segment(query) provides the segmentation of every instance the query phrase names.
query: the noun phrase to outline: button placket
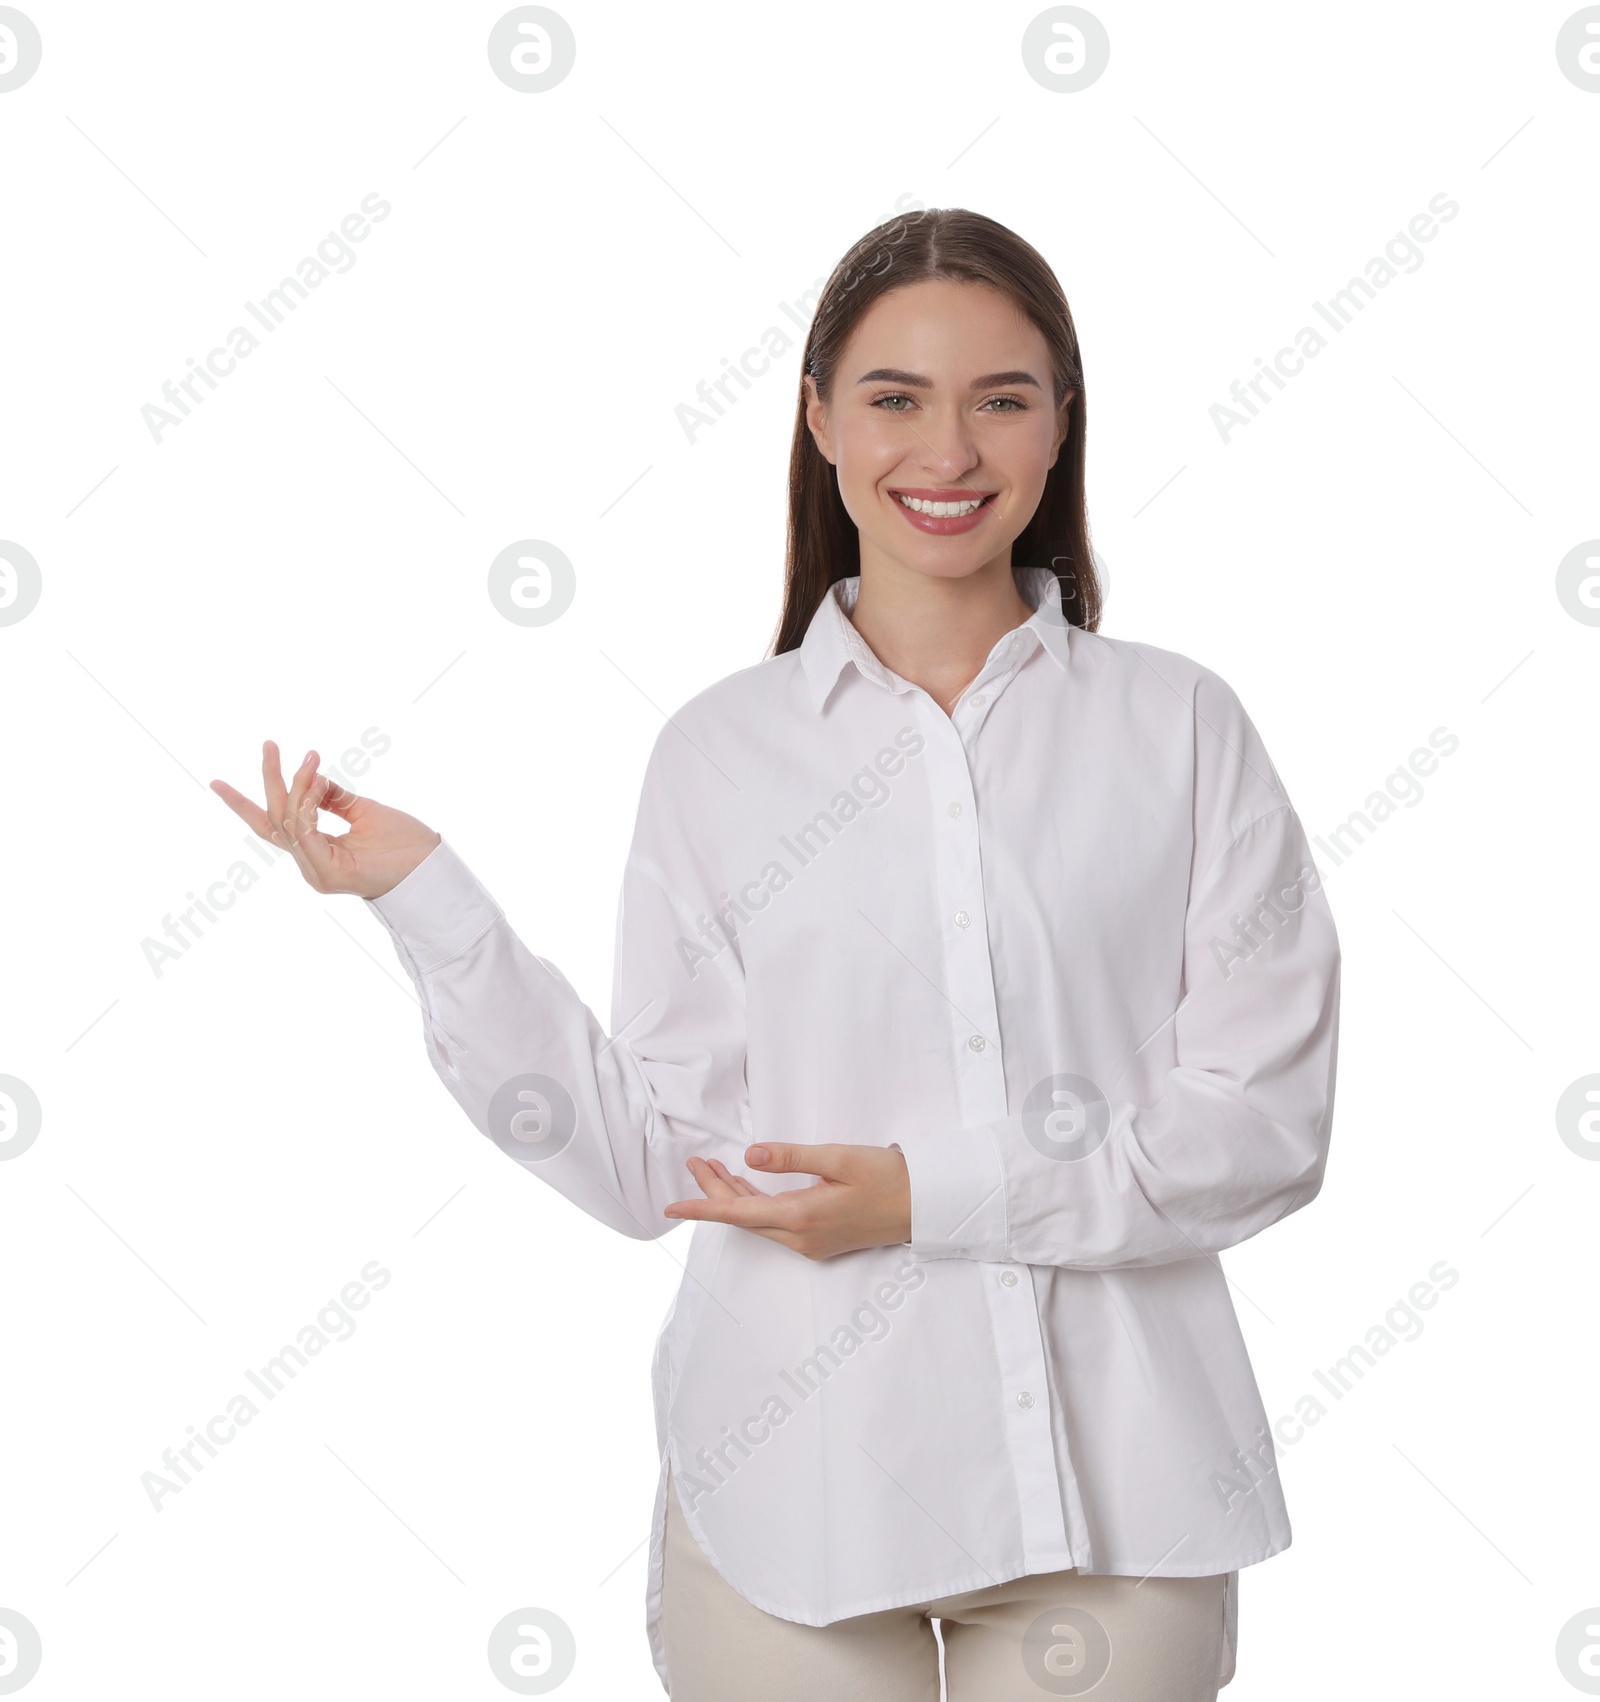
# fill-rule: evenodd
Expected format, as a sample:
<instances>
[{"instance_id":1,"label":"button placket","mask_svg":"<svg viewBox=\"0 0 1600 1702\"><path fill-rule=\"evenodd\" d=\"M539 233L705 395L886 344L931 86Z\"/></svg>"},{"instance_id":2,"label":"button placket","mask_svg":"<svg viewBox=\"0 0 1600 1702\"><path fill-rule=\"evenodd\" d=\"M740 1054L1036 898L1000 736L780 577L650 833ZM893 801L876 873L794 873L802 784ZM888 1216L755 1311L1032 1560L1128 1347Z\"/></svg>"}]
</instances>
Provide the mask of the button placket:
<instances>
[{"instance_id":1,"label":"button placket","mask_svg":"<svg viewBox=\"0 0 1600 1702\"><path fill-rule=\"evenodd\" d=\"M942 716L941 737L929 742L939 761L929 770L933 797L946 799L944 819L933 822L936 851L936 893L943 915L966 912L968 924L943 928L963 1128L1006 1118L1008 1104L983 885L973 771L977 733L1016 666L1014 661L981 687L953 720ZM1043 1331L1032 1283L1024 1283L1015 1269L988 1263L979 1268L998 1274L998 1282L985 1282L1001 1379L996 1395L1004 1404L1008 1448L1019 1489L1018 1515L1031 1570L1050 1571L1077 1564L1063 1511L1063 1502L1076 1488L1062 1485L1052 1432ZM984 1032L962 1032L968 1024L979 1024Z\"/></svg>"},{"instance_id":2,"label":"button placket","mask_svg":"<svg viewBox=\"0 0 1600 1702\"><path fill-rule=\"evenodd\" d=\"M1005 1087L993 977L986 924L977 817L966 743L956 725L926 698L930 736L927 754L931 798L944 800L943 819L933 822L936 903L946 921L942 929L947 996L962 1126L991 1121L1005 1115Z\"/></svg>"},{"instance_id":3,"label":"button placket","mask_svg":"<svg viewBox=\"0 0 1600 1702\"><path fill-rule=\"evenodd\" d=\"M987 1287L1007 1423L1008 1445L1019 1494L1018 1511L1029 1570L1052 1571L1082 1563L1068 1528L1067 1508L1076 1504L1077 1486L1062 1474L1052 1429L1044 1334L1033 1286L1008 1267L999 1272L999 1281Z\"/></svg>"},{"instance_id":4,"label":"button placket","mask_svg":"<svg viewBox=\"0 0 1600 1702\"><path fill-rule=\"evenodd\" d=\"M927 742L925 752L933 859L933 902L937 905L956 1100L956 1126L965 1130L1004 1119L1008 1106L993 968L990 953L972 758L983 713L992 708L999 687L984 681L984 702L970 715L961 709L952 720L918 687L911 694ZM972 1247L949 1247L950 1255L966 1260L987 1297L999 1376L995 1391L1018 1492L1017 1516L1030 1571L1052 1571L1078 1564L1062 1512L1064 1498L1075 1496L1075 1485L1063 1485L1056 1461L1041 1322L1032 1285L1023 1283L1015 1271L972 1256ZM967 925L955 923L956 912L966 913Z\"/></svg>"}]
</instances>

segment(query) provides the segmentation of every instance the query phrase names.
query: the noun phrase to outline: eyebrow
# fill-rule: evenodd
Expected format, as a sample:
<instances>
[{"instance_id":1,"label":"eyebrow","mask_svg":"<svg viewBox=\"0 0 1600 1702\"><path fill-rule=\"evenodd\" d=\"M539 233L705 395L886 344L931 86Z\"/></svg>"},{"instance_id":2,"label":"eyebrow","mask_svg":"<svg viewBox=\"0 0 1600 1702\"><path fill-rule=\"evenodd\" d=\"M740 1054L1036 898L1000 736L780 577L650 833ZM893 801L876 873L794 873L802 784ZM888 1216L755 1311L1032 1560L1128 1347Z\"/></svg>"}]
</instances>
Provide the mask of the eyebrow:
<instances>
[{"instance_id":1,"label":"eyebrow","mask_svg":"<svg viewBox=\"0 0 1600 1702\"><path fill-rule=\"evenodd\" d=\"M901 369L877 368L861 376L857 383L887 381L917 388L932 388L934 382L928 377ZM976 389L1011 384L1026 384L1041 388L1036 378L1026 371L1014 370L987 375L973 380L971 388Z\"/></svg>"}]
</instances>

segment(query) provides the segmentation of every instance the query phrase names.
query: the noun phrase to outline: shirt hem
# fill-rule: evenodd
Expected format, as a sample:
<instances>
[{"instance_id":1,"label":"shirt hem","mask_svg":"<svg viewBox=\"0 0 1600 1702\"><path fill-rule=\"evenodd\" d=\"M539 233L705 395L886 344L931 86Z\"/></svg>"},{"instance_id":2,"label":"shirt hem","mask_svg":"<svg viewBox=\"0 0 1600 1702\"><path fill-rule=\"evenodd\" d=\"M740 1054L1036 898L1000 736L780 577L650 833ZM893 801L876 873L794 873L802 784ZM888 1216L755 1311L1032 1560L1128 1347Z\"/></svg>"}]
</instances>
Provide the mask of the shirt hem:
<instances>
[{"instance_id":1,"label":"shirt hem","mask_svg":"<svg viewBox=\"0 0 1600 1702\"><path fill-rule=\"evenodd\" d=\"M880 1595L820 1617L780 1605L771 1597L748 1592L726 1573L722 1565L702 1542L701 1547L711 1565L729 1586L759 1610L794 1623L820 1627L868 1614L925 1603L990 1588L1038 1573L1038 1569L1024 1565L998 1576L985 1572L980 1579L970 1574L923 1588ZM1151 1568L1143 1562L1127 1561L1074 1569L1091 1576L1120 1575L1140 1577L1196 1577L1228 1574L1262 1562L1289 1548L1292 1538L1286 1538L1246 1554L1209 1562Z\"/></svg>"}]
</instances>

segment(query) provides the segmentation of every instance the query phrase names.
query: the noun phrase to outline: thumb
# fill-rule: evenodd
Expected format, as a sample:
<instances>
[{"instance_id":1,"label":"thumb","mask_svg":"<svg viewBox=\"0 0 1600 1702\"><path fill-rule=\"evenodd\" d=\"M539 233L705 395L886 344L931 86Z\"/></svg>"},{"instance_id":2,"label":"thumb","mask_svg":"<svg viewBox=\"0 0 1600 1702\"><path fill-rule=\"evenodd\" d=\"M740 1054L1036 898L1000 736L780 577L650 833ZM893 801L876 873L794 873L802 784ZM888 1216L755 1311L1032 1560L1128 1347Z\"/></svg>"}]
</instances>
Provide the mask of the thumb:
<instances>
[{"instance_id":1,"label":"thumb","mask_svg":"<svg viewBox=\"0 0 1600 1702\"><path fill-rule=\"evenodd\" d=\"M801 1172L828 1177L837 1174L838 1147L831 1145L812 1145L769 1142L748 1147L744 1156L748 1164L769 1172Z\"/></svg>"}]
</instances>

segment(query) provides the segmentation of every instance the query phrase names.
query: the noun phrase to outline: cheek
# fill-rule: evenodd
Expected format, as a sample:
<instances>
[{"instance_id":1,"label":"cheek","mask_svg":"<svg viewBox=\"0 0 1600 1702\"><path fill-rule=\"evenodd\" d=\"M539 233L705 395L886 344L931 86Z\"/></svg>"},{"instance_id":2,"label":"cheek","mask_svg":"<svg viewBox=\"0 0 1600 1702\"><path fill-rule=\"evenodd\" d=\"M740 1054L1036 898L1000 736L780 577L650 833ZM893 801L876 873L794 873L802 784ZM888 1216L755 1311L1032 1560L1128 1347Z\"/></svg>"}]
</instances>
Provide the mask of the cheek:
<instances>
[{"instance_id":1,"label":"cheek","mask_svg":"<svg viewBox=\"0 0 1600 1702\"><path fill-rule=\"evenodd\" d=\"M1005 467L1017 484L1042 483L1047 474L1052 444L1052 431L1048 422L1030 423L1029 429L1016 432L999 452Z\"/></svg>"},{"instance_id":2,"label":"cheek","mask_svg":"<svg viewBox=\"0 0 1600 1702\"><path fill-rule=\"evenodd\" d=\"M865 457L901 456L915 440L904 415L879 409L865 408L851 411L840 428L840 441Z\"/></svg>"},{"instance_id":3,"label":"cheek","mask_svg":"<svg viewBox=\"0 0 1600 1702\"><path fill-rule=\"evenodd\" d=\"M852 420L840 430L836 442L841 483L852 488L866 489L891 472L903 460L907 436L904 426L890 419L869 418Z\"/></svg>"}]
</instances>

